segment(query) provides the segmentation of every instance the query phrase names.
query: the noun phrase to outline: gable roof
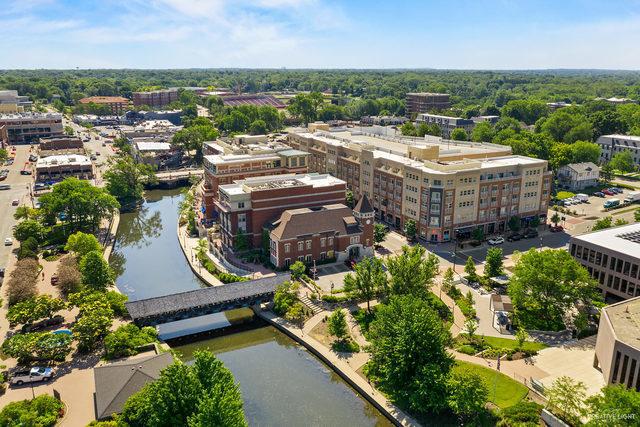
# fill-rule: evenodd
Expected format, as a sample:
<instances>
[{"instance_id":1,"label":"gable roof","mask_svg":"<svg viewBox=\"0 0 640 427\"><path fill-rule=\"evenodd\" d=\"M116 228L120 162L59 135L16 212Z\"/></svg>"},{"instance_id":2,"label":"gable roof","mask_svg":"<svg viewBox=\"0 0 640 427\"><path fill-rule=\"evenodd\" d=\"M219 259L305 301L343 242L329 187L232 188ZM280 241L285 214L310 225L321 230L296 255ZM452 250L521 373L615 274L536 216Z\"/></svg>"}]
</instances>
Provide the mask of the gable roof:
<instances>
[{"instance_id":1,"label":"gable roof","mask_svg":"<svg viewBox=\"0 0 640 427\"><path fill-rule=\"evenodd\" d=\"M362 198L359 200L354 209L354 212L363 213L372 213L375 211L372 207L366 194L363 194Z\"/></svg>"},{"instance_id":2,"label":"gable roof","mask_svg":"<svg viewBox=\"0 0 640 427\"><path fill-rule=\"evenodd\" d=\"M146 384L159 378L161 370L173 363L173 357L171 353L167 352L147 357L114 363L94 368L96 411L96 419L102 419L121 412L127 399L138 391Z\"/></svg>"},{"instance_id":3,"label":"gable roof","mask_svg":"<svg viewBox=\"0 0 640 427\"><path fill-rule=\"evenodd\" d=\"M574 163L566 165L569 168L579 173L583 172L598 171L600 170L598 166L595 164L591 162L584 162L582 163Z\"/></svg>"},{"instance_id":4,"label":"gable roof","mask_svg":"<svg viewBox=\"0 0 640 427\"><path fill-rule=\"evenodd\" d=\"M334 232L338 235L345 235L357 233L361 231L360 226L353 216L353 212L346 206L342 204L335 204L331 205L327 205L316 208L304 208L288 210L283 212L279 219L273 222L273 226L272 237L279 240L283 240L292 239L304 235L309 235L328 232Z\"/></svg>"}]
</instances>

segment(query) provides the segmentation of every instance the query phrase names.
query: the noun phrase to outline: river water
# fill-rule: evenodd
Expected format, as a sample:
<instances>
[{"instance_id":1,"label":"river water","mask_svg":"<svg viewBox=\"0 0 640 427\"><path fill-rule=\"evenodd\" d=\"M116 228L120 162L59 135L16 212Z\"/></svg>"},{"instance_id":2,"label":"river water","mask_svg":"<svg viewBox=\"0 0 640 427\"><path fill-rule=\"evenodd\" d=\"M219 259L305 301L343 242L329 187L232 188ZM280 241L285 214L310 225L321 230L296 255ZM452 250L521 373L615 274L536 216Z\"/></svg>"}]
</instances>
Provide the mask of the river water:
<instances>
[{"instance_id":1,"label":"river water","mask_svg":"<svg viewBox=\"0 0 640 427\"><path fill-rule=\"evenodd\" d=\"M250 330L173 347L188 362L198 349L211 349L233 373L241 388L246 416L250 426L390 426L389 421L338 376L313 355L271 325ZM147 193L147 201L137 212L121 214L116 243L110 262L118 275L117 286L133 300L141 299L195 289L205 286L192 272L180 248L176 233L179 203L182 197L179 190L155 190ZM160 326L160 335L168 340L184 331L197 332L216 326L227 326L248 312L235 311Z\"/></svg>"}]
</instances>

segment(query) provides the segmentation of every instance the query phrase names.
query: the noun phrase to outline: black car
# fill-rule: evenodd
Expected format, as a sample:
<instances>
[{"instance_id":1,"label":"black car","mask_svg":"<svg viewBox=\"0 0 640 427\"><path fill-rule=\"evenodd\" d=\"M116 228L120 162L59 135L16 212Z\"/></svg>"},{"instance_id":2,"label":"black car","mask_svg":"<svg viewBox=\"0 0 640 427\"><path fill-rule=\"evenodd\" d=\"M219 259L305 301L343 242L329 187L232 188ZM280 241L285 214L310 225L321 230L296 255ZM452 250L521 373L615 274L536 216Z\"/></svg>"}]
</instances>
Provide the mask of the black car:
<instances>
[{"instance_id":1,"label":"black car","mask_svg":"<svg viewBox=\"0 0 640 427\"><path fill-rule=\"evenodd\" d=\"M5 268L0 268L0 278L4 277L5 273Z\"/></svg>"},{"instance_id":2,"label":"black car","mask_svg":"<svg viewBox=\"0 0 640 427\"><path fill-rule=\"evenodd\" d=\"M517 233L516 233L509 236L508 236L507 240L511 242L516 241L518 241L522 239L522 235Z\"/></svg>"},{"instance_id":3,"label":"black car","mask_svg":"<svg viewBox=\"0 0 640 427\"><path fill-rule=\"evenodd\" d=\"M20 171L20 174L23 175L30 175L33 173L29 170L24 169Z\"/></svg>"},{"instance_id":4,"label":"black car","mask_svg":"<svg viewBox=\"0 0 640 427\"><path fill-rule=\"evenodd\" d=\"M534 238L538 236L538 231L534 229L529 229L531 230L527 230L524 235L525 238Z\"/></svg>"}]
</instances>

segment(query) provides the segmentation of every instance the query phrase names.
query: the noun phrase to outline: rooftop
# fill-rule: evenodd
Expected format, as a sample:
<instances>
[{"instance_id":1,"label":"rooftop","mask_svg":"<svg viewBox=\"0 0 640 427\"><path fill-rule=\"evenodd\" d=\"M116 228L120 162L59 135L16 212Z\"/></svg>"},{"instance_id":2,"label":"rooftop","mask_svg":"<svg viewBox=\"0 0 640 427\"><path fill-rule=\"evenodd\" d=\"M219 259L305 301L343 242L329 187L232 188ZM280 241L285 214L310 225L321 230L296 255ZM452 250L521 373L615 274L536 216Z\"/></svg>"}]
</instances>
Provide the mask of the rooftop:
<instances>
[{"instance_id":1,"label":"rooftop","mask_svg":"<svg viewBox=\"0 0 640 427\"><path fill-rule=\"evenodd\" d=\"M607 135L602 135L601 137L611 138L627 140L634 141L640 141L640 136L631 135L617 134L611 134Z\"/></svg>"},{"instance_id":2,"label":"rooftop","mask_svg":"<svg viewBox=\"0 0 640 427\"><path fill-rule=\"evenodd\" d=\"M316 208L303 208L287 210L283 212L279 219L275 221L272 225L274 227L271 233L275 238L284 240L296 238L303 235L310 235L322 233L332 232L337 235L347 235L360 232L361 230L350 208L342 204L335 204L331 205L327 205Z\"/></svg>"},{"instance_id":3,"label":"rooftop","mask_svg":"<svg viewBox=\"0 0 640 427\"><path fill-rule=\"evenodd\" d=\"M640 351L640 297L636 297L609 306L603 307L611 324L617 339L626 344Z\"/></svg>"},{"instance_id":4,"label":"rooftop","mask_svg":"<svg viewBox=\"0 0 640 427\"><path fill-rule=\"evenodd\" d=\"M224 105L227 106L251 105L262 106L272 106L276 108L285 108L285 104L284 104L272 95L250 94L243 94L239 95L222 95L221 97Z\"/></svg>"},{"instance_id":5,"label":"rooftop","mask_svg":"<svg viewBox=\"0 0 640 427\"><path fill-rule=\"evenodd\" d=\"M589 172L595 170L599 170L599 167L595 164L591 162L585 162L581 163L576 163L568 164L565 166L577 172Z\"/></svg>"},{"instance_id":6,"label":"rooftop","mask_svg":"<svg viewBox=\"0 0 640 427\"><path fill-rule=\"evenodd\" d=\"M105 103L128 103L129 99L123 97L115 96L91 96L93 97L88 97L80 99L79 102L83 104L92 103L100 104Z\"/></svg>"},{"instance_id":7,"label":"rooftop","mask_svg":"<svg viewBox=\"0 0 640 427\"><path fill-rule=\"evenodd\" d=\"M602 247L616 252L621 253L640 259L640 239L637 238L640 236L640 223L635 223L596 231L573 237L572 240L579 242L583 242Z\"/></svg>"},{"instance_id":8,"label":"rooftop","mask_svg":"<svg viewBox=\"0 0 640 427\"><path fill-rule=\"evenodd\" d=\"M89 158L83 155L75 154L69 154L67 155L56 155L52 156L42 157L38 159L36 164L36 168L45 167L55 166L72 165L91 165L91 162Z\"/></svg>"},{"instance_id":9,"label":"rooftop","mask_svg":"<svg viewBox=\"0 0 640 427\"><path fill-rule=\"evenodd\" d=\"M315 188L345 184L345 182L328 174L308 173L310 174L287 174L248 178L243 180L238 180L232 184L220 185L220 190L225 192L230 195L247 194L255 191L259 191L306 186L311 186Z\"/></svg>"},{"instance_id":10,"label":"rooftop","mask_svg":"<svg viewBox=\"0 0 640 427\"><path fill-rule=\"evenodd\" d=\"M52 113L26 112L23 113L0 114L0 120L18 120L41 119L53 119L62 120L62 113Z\"/></svg>"},{"instance_id":11,"label":"rooftop","mask_svg":"<svg viewBox=\"0 0 640 427\"><path fill-rule=\"evenodd\" d=\"M445 93L441 93L423 92L409 92L411 93L407 93L407 95L411 95L428 96L449 96L449 94Z\"/></svg>"},{"instance_id":12,"label":"rooftop","mask_svg":"<svg viewBox=\"0 0 640 427\"><path fill-rule=\"evenodd\" d=\"M136 145L139 151L166 151L171 149L171 144L164 142L156 142L136 141Z\"/></svg>"}]
</instances>

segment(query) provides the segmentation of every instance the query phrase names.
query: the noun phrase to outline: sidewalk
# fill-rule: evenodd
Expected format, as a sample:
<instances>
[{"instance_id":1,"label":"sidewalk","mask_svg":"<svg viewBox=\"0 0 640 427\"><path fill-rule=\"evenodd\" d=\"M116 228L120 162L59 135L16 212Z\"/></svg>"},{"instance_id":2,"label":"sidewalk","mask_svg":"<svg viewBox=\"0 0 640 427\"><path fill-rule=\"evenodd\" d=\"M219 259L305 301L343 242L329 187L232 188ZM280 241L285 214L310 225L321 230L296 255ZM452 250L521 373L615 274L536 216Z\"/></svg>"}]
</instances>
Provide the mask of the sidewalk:
<instances>
[{"instance_id":1,"label":"sidewalk","mask_svg":"<svg viewBox=\"0 0 640 427\"><path fill-rule=\"evenodd\" d=\"M465 317L457 306L454 300L447 295L444 291L441 291L441 283L435 282L431 289L431 291L445 303L452 311L454 319L450 329L452 336L455 337L461 333L464 332L465 328L466 317Z\"/></svg>"},{"instance_id":2,"label":"sidewalk","mask_svg":"<svg viewBox=\"0 0 640 427\"><path fill-rule=\"evenodd\" d=\"M200 278L204 282L210 286L220 286L224 284L219 279L202 267L196 256L198 249L199 238L189 237L186 231L186 226L179 226L177 231L179 244L194 274Z\"/></svg>"}]
</instances>

